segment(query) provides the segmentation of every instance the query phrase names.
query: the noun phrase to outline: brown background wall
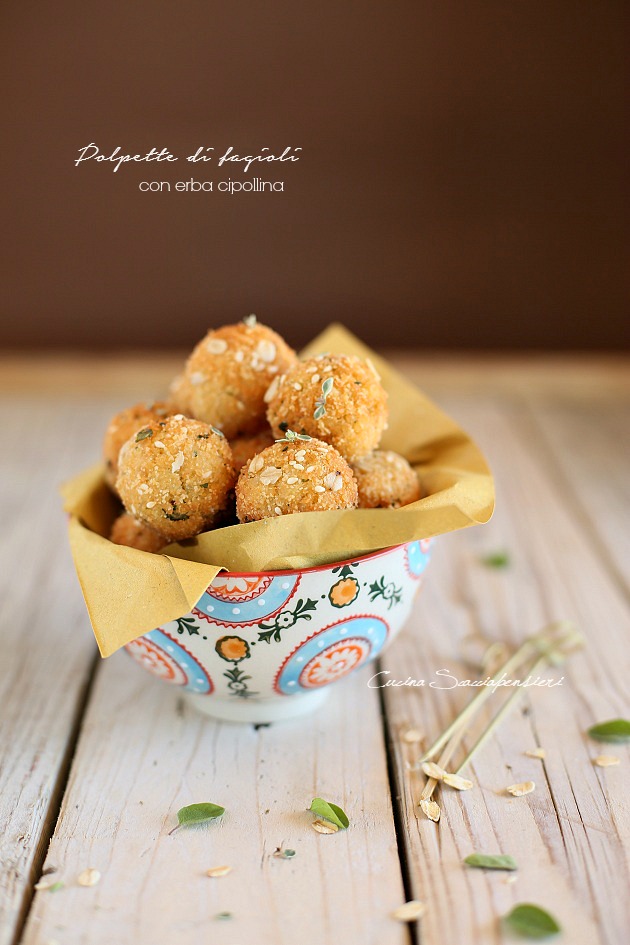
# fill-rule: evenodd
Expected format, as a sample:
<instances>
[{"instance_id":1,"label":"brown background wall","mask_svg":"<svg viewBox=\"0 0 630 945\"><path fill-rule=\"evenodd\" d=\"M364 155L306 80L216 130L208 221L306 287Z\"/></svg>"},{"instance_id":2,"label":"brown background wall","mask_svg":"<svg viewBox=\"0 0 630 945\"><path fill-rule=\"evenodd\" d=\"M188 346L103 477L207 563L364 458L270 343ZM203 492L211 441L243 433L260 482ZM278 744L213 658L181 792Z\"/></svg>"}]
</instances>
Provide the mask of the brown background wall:
<instances>
[{"instance_id":1,"label":"brown background wall","mask_svg":"<svg viewBox=\"0 0 630 945\"><path fill-rule=\"evenodd\" d=\"M12 3L4 6L2 183L7 243L1 278L3 337L7 346L187 346L207 328L253 311L300 344L333 319L342 319L372 344L471 347L617 348L626 342L621 274L623 222L622 82L624 25L621 0L522 0L320 3L114 0L87 3L74 0L61 4ZM201 145L242 150L302 146L301 162L264 169L258 176L286 180L284 194L141 194L136 187L141 180L244 178L241 171L185 163L127 166L115 174L105 165L72 166L78 149L92 140L104 150L145 151L156 145L184 156Z\"/></svg>"}]
</instances>

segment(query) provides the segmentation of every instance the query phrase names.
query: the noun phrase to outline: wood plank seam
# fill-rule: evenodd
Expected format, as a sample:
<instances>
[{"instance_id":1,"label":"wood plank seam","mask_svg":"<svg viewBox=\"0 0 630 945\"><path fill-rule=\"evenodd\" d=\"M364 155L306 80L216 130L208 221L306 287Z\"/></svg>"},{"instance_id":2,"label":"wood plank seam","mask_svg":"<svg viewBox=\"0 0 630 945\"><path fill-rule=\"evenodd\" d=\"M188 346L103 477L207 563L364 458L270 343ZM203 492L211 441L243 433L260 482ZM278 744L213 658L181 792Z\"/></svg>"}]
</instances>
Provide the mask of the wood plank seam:
<instances>
[{"instance_id":1,"label":"wood plank seam","mask_svg":"<svg viewBox=\"0 0 630 945\"><path fill-rule=\"evenodd\" d=\"M406 851L404 821L402 813L402 806L404 794L403 786L398 784L394 743L391 729L389 725L383 688L379 688L378 692L388 778L397 848L404 891L406 901L413 900L411 873ZM417 922L411 922L407 924L410 945L421 945L421 934ZM375 662L375 671L379 672L382 668L380 659Z\"/></svg>"},{"instance_id":2,"label":"wood plank seam","mask_svg":"<svg viewBox=\"0 0 630 945\"><path fill-rule=\"evenodd\" d=\"M40 878L52 836L55 830L64 799L72 765L79 741L86 707L89 701L101 659L95 650L94 656L78 699L62 761L59 768L55 783L51 791L48 807L40 835L38 839L30 869L29 884L25 886L11 944L18 945L22 939L35 894L34 885Z\"/></svg>"}]
</instances>

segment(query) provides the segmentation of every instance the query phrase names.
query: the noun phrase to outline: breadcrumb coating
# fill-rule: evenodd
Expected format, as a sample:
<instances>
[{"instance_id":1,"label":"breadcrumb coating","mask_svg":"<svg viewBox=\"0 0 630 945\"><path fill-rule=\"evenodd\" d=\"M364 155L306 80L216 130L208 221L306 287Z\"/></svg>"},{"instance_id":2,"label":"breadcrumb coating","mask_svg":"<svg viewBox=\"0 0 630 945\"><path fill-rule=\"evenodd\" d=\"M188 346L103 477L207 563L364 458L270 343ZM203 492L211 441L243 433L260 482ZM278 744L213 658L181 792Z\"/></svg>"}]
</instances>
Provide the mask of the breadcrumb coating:
<instances>
[{"instance_id":1,"label":"breadcrumb coating","mask_svg":"<svg viewBox=\"0 0 630 945\"><path fill-rule=\"evenodd\" d=\"M235 479L231 450L224 436L207 424L178 415L147 424L124 444L119 455L119 473L116 485L126 511L170 541L188 538L212 527L225 511Z\"/></svg>"},{"instance_id":2,"label":"breadcrumb coating","mask_svg":"<svg viewBox=\"0 0 630 945\"><path fill-rule=\"evenodd\" d=\"M269 429L266 429L256 434L238 437L230 441L230 446L232 450L234 467L238 474L247 461L266 448L274 443L273 435Z\"/></svg>"},{"instance_id":3,"label":"breadcrumb coating","mask_svg":"<svg viewBox=\"0 0 630 945\"><path fill-rule=\"evenodd\" d=\"M124 512L113 523L110 535L111 542L151 553L159 553L168 543L166 539L151 528L133 517L130 513Z\"/></svg>"},{"instance_id":4,"label":"breadcrumb coating","mask_svg":"<svg viewBox=\"0 0 630 945\"><path fill-rule=\"evenodd\" d=\"M186 364L182 378L176 381L172 395L182 411L221 430L228 439L258 432L265 423L265 393L273 377L288 370L296 360L296 354L275 331L257 322L248 320L241 323L225 326L209 332L193 351Z\"/></svg>"},{"instance_id":5,"label":"breadcrumb coating","mask_svg":"<svg viewBox=\"0 0 630 945\"><path fill-rule=\"evenodd\" d=\"M118 459L121 447L127 440L143 426L177 412L170 403L156 402L151 404L139 403L116 414L111 420L106 431L103 444L103 452L105 463L105 477L109 486L115 491L115 484L118 472Z\"/></svg>"},{"instance_id":6,"label":"breadcrumb coating","mask_svg":"<svg viewBox=\"0 0 630 945\"><path fill-rule=\"evenodd\" d=\"M321 355L295 364L289 371L272 382L266 394L268 405L268 420L275 435L280 436L287 427L297 432L303 432L333 445L350 462L372 452L378 445L388 420L387 395L372 364L354 356L340 355Z\"/></svg>"},{"instance_id":7,"label":"breadcrumb coating","mask_svg":"<svg viewBox=\"0 0 630 945\"><path fill-rule=\"evenodd\" d=\"M275 443L248 461L241 471L236 487L237 517L242 523L255 521L269 517L300 512L355 508L358 500L357 484L350 466L337 450L320 440L310 439Z\"/></svg>"},{"instance_id":8,"label":"breadcrumb coating","mask_svg":"<svg viewBox=\"0 0 630 945\"><path fill-rule=\"evenodd\" d=\"M376 450L351 465L358 484L359 508L398 508L418 500L421 496L420 484L417 474L404 457L392 451Z\"/></svg>"}]
</instances>

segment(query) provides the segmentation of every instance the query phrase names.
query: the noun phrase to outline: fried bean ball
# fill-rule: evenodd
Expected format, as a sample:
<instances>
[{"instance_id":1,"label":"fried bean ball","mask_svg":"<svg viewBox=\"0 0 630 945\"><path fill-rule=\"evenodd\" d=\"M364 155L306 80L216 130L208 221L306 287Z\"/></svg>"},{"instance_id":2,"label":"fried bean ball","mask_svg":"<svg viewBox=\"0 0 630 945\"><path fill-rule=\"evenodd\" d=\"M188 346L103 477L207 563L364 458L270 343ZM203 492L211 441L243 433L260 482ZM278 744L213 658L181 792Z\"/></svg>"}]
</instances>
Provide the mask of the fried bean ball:
<instances>
[{"instance_id":1,"label":"fried bean ball","mask_svg":"<svg viewBox=\"0 0 630 945\"><path fill-rule=\"evenodd\" d=\"M372 364L355 356L337 355L321 355L296 364L283 376L272 382L266 394L269 422L275 435L280 436L287 427L297 432L303 432L331 444L350 462L372 451L377 447L388 418L387 395Z\"/></svg>"},{"instance_id":2,"label":"fried bean ball","mask_svg":"<svg viewBox=\"0 0 630 945\"><path fill-rule=\"evenodd\" d=\"M404 457L392 451L376 450L351 465L358 484L359 508L398 508L418 500L421 496L420 484L417 474Z\"/></svg>"},{"instance_id":3,"label":"fried bean ball","mask_svg":"<svg viewBox=\"0 0 630 945\"><path fill-rule=\"evenodd\" d=\"M296 354L277 333L250 318L244 322L210 331L192 352L185 366L183 378L177 382L173 396L181 411L213 425L222 431L228 439L257 432L265 425L265 410L264 395L273 377L286 371L296 360Z\"/></svg>"},{"instance_id":4,"label":"fried bean ball","mask_svg":"<svg viewBox=\"0 0 630 945\"><path fill-rule=\"evenodd\" d=\"M116 486L125 507L130 514L171 541L188 538L212 527L225 510L229 494L235 479L230 446L224 436L209 425L177 414L162 421L154 421L142 428L124 444L119 457L119 473Z\"/></svg>"},{"instance_id":5,"label":"fried bean ball","mask_svg":"<svg viewBox=\"0 0 630 945\"><path fill-rule=\"evenodd\" d=\"M103 444L103 451L106 468L105 477L109 486L114 490L118 471L118 458L121 447L131 436L144 426L156 420L160 420L172 413L176 412L171 405L160 402L149 404L140 403L123 410L114 416L107 427Z\"/></svg>"},{"instance_id":6,"label":"fried bean ball","mask_svg":"<svg viewBox=\"0 0 630 945\"><path fill-rule=\"evenodd\" d=\"M234 467L236 472L239 473L245 463L255 455L274 443L274 439L270 430L266 429L256 434L238 437L230 441L230 446L232 450Z\"/></svg>"},{"instance_id":7,"label":"fried bean ball","mask_svg":"<svg viewBox=\"0 0 630 945\"><path fill-rule=\"evenodd\" d=\"M250 459L242 469L236 487L237 515L241 523L256 521L268 517L301 512L356 508L358 496L356 481L349 465L336 449L317 439L296 439L276 443Z\"/></svg>"},{"instance_id":8,"label":"fried bean ball","mask_svg":"<svg viewBox=\"0 0 630 945\"><path fill-rule=\"evenodd\" d=\"M113 523L109 539L114 543L153 553L158 553L167 545L167 540L158 533L129 514L125 512L118 517Z\"/></svg>"}]
</instances>

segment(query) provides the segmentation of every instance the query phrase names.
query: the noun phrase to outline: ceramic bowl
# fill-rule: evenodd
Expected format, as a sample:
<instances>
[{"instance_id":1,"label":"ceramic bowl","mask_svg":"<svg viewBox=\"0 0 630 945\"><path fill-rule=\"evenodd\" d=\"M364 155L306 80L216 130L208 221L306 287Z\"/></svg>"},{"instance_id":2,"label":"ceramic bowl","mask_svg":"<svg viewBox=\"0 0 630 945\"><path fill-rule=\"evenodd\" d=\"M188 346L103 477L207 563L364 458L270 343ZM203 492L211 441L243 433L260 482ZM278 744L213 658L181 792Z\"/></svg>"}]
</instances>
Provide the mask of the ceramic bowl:
<instances>
[{"instance_id":1,"label":"ceramic bowl","mask_svg":"<svg viewBox=\"0 0 630 945\"><path fill-rule=\"evenodd\" d=\"M296 717L316 708L327 695L332 685L379 655L404 625L428 563L432 539L386 549L360 558L304 570L249 573L220 572L191 612L134 640L124 648L134 660L158 678L182 688L199 711L219 719L246 722L267 722Z\"/></svg>"}]
</instances>

